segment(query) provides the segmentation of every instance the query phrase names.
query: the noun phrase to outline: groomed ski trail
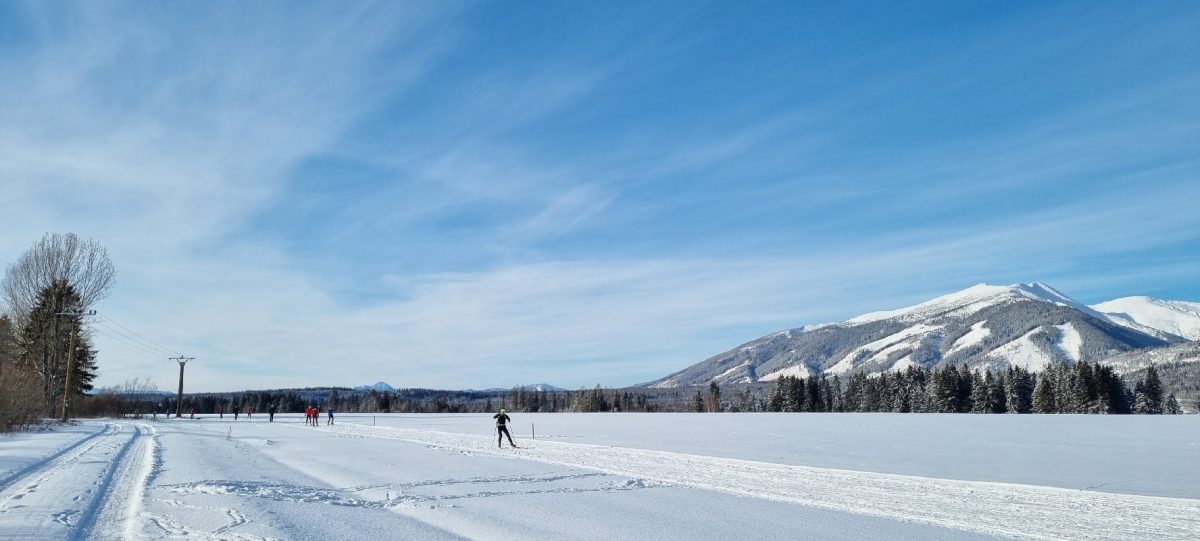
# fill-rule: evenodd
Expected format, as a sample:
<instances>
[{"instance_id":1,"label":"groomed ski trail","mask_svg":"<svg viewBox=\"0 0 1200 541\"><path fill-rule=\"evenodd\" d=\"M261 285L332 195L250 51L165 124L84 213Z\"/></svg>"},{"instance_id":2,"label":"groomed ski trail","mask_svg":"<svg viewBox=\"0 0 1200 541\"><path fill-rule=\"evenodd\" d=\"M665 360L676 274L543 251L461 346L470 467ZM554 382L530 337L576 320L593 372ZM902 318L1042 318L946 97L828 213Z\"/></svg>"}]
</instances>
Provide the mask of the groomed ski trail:
<instances>
[{"instance_id":1,"label":"groomed ski trail","mask_svg":"<svg viewBox=\"0 0 1200 541\"><path fill-rule=\"evenodd\" d=\"M739 495L1017 539L1056 541L1078 540L1101 541L1170 540L1195 541L1200 530L1200 500L1120 494L1030 485L944 479L799 466L621 447L525 440L521 449L496 449L494 437L402 428L366 426L346 423L318 428L325 431L396 440L478 454L511 457Z\"/></svg>"},{"instance_id":2,"label":"groomed ski trail","mask_svg":"<svg viewBox=\"0 0 1200 541\"><path fill-rule=\"evenodd\" d=\"M29 540L47 539L76 541L100 539L121 539L139 535L137 517L149 471L146 465L152 450L152 427L129 423L110 422L100 424L99 430L9 475L0 486L0 530L6 538Z\"/></svg>"}]
</instances>

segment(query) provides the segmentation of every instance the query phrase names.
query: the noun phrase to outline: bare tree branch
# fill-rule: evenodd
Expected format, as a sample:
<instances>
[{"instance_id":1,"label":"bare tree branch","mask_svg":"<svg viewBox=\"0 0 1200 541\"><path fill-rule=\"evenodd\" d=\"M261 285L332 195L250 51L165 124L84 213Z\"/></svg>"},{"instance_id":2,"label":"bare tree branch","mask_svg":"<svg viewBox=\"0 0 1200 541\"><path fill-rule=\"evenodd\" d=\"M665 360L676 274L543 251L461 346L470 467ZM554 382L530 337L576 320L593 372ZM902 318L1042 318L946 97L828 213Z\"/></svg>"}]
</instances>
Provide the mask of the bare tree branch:
<instances>
[{"instance_id":1,"label":"bare tree branch","mask_svg":"<svg viewBox=\"0 0 1200 541\"><path fill-rule=\"evenodd\" d=\"M61 279L74 288L80 299L80 310L87 309L108 295L114 281L116 272L104 247L94 240L83 240L73 233L47 233L39 242L23 254L17 262L9 266L0 285L0 295L17 325L22 326L34 306L41 291Z\"/></svg>"}]
</instances>

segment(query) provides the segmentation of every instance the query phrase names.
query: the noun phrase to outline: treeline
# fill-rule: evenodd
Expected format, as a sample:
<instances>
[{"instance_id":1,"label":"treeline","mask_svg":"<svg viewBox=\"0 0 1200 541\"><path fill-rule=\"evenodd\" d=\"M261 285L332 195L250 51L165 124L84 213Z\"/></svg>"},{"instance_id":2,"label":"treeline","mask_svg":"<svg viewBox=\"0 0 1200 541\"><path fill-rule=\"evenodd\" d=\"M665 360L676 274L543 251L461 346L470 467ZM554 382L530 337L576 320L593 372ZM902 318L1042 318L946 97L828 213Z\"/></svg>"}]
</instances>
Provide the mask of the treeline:
<instances>
[{"instance_id":1,"label":"treeline","mask_svg":"<svg viewBox=\"0 0 1200 541\"><path fill-rule=\"evenodd\" d=\"M806 379L793 377L782 377L770 392L766 411L787 412L908 412L949 413L1007 413L1178 414L1182 411L1174 395L1163 396L1163 387L1156 368L1152 367L1131 387L1108 366L1084 362L1055 365L1040 373L1034 373L1019 367L1011 367L999 372L969 370L964 366L951 366L939 369L909 368L901 372L874 375L854 374L843 383L838 376Z\"/></svg>"},{"instance_id":2,"label":"treeline","mask_svg":"<svg viewBox=\"0 0 1200 541\"><path fill-rule=\"evenodd\" d=\"M1057 365L1037 374L1015 366L999 372L973 371L962 365L933 369L911 367L902 371L874 375L856 374L844 379L838 376L806 378L782 377L772 385L755 384L722 387L714 383L705 388L654 389L648 388L611 389L600 387L570 391L537 391L517 388L507 391L462 391L403 389L394 393L344 388L322 388L194 394L184 396L183 411L207 415L245 411L265 412L273 403L281 413L301 413L306 406L330 407L341 413L472 413L493 412L502 407L514 412L841 412L1171 414L1182 413L1174 394L1165 395L1157 367L1148 369L1130 385L1108 366L1082 362L1071 365ZM142 393L106 394L93 398L88 413L100 415L174 414L175 397Z\"/></svg>"},{"instance_id":3,"label":"treeline","mask_svg":"<svg viewBox=\"0 0 1200 541\"><path fill-rule=\"evenodd\" d=\"M1180 406L1172 393L1163 398L1163 387L1157 368L1148 369L1130 386L1108 366L1085 363L1057 365L1038 375L1015 366L1001 372L973 371L961 365L934 369L914 368L871 376L856 374L844 379L837 376L813 378L783 377L772 385L709 386L705 388L654 389L644 388L610 389L599 387L569 391L536 391L518 388L507 391L461 391L406 389L390 392L341 388L315 388L184 395L183 411L206 415L252 409L262 414L274 403L280 413L301 413L306 406L333 407L340 413L488 413L503 407L515 412L899 412L982 413L1180 413ZM133 384L120 389L108 389L85 401L78 414L102 416L173 414L177 403L172 395L149 392L150 387Z\"/></svg>"}]
</instances>

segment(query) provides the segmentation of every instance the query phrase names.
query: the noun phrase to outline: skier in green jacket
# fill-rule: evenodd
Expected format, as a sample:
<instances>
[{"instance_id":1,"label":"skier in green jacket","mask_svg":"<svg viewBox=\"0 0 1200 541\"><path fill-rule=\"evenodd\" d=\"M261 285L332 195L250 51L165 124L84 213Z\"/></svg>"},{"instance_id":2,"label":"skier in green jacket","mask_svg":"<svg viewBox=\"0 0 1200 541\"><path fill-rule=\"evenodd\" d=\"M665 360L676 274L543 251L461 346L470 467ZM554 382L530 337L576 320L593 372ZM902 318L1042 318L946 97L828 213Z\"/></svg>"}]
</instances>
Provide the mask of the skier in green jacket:
<instances>
[{"instance_id":1,"label":"skier in green jacket","mask_svg":"<svg viewBox=\"0 0 1200 541\"><path fill-rule=\"evenodd\" d=\"M507 436L509 442L512 447L517 448L507 428L506 423L512 419L506 414L506 409L501 408L498 413L493 416L496 421L496 426L498 434L498 446L502 448L503 439Z\"/></svg>"}]
</instances>

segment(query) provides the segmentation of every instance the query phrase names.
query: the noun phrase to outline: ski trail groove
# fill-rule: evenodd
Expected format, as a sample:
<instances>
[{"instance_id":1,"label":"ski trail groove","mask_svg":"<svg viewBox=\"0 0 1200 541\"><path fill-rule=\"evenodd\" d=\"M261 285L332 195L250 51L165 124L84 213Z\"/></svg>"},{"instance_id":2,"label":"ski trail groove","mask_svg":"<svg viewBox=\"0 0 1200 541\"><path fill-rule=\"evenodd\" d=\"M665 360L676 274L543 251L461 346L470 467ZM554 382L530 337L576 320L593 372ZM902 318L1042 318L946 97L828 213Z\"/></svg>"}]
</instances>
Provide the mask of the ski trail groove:
<instances>
[{"instance_id":1,"label":"ski trail groove","mask_svg":"<svg viewBox=\"0 0 1200 541\"><path fill-rule=\"evenodd\" d=\"M67 539L71 540L135 538L141 531L131 529L127 517L139 509L132 504L142 496L136 485L144 478L138 471L139 464L131 464L129 459L145 449L143 428L128 424L108 422L97 431L55 453L21 468L19 476L10 475L0 490L0 533L0 537L25 540L42 539ZM11 502L20 502L10 508L20 508L19 513L9 513Z\"/></svg>"},{"instance_id":2,"label":"ski trail groove","mask_svg":"<svg viewBox=\"0 0 1200 541\"><path fill-rule=\"evenodd\" d=\"M30 476L44 469L57 459L80 448L110 430L112 426L105 424L100 429L65 447L25 466L17 469L0 478L0 492L7 490L13 484L24 477Z\"/></svg>"},{"instance_id":3,"label":"ski trail groove","mask_svg":"<svg viewBox=\"0 0 1200 541\"><path fill-rule=\"evenodd\" d=\"M120 538L114 528L105 528L100 533L95 532L99 517L106 517L101 523L111 525L124 518L126 512L125 501L130 499L129 493L134 490L127 460L130 452L143 437L143 428L136 425L120 425L121 428L132 427L132 432L127 440L113 453L94 490L92 499L85 507L81 518L70 538L75 541L81 541L94 538Z\"/></svg>"},{"instance_id":4,"label":"ski trail groove","mask_svg":"<svg viewBox=\"0 0 1200 541\"><path fill-rule=\"evenodd\" d=\"M511 457L655 481L850 513L861 514L1017 539L1046 540L1132 541L1145 539L1195 541L1200 530L1200 500L1109 493L1041 486L931 478L787 465L659 451L558 442L524 440L522 449L496 450L493 437L422 430L347 424L319 428L330 432L399 440L481 455Z\"/></svg>"}]
</instances>

